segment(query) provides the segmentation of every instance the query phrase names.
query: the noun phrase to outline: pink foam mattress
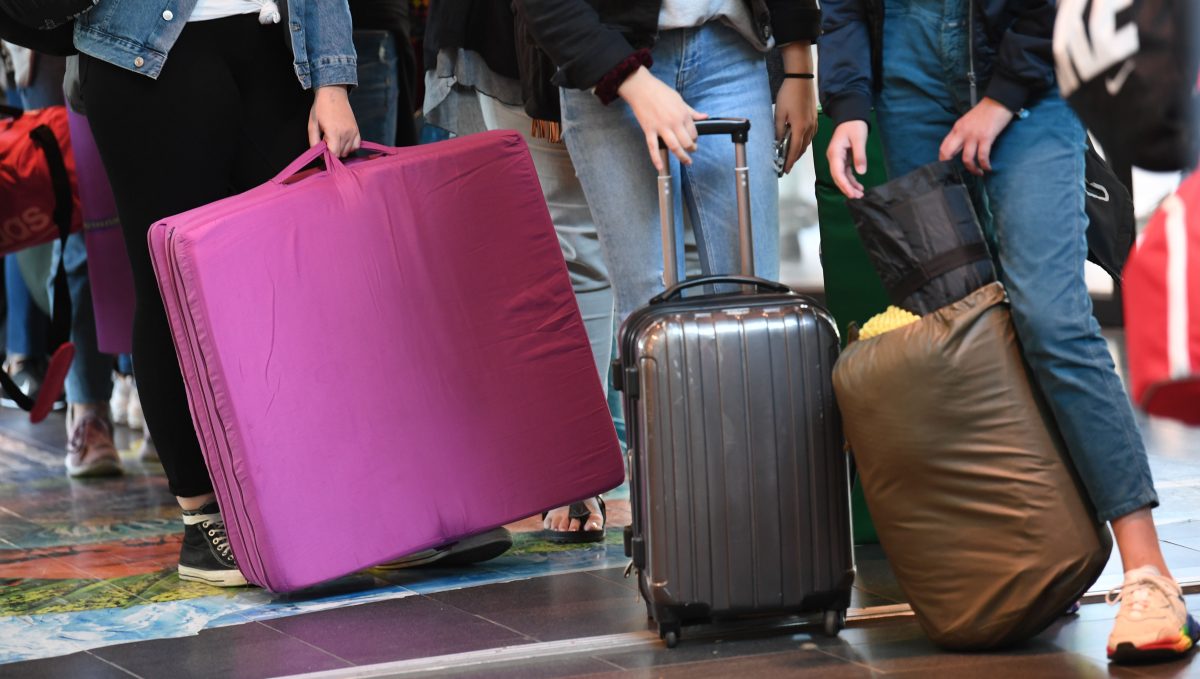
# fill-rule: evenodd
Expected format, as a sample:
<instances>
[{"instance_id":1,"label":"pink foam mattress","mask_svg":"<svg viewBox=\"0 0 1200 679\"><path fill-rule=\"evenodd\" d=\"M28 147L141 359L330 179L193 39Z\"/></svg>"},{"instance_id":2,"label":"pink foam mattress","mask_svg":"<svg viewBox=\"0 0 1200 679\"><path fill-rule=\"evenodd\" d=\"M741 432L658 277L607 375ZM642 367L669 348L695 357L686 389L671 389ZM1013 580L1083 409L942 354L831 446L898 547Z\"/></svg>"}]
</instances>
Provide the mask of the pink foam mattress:
<instances>
[{"instance_id":1,"label":"pink foam mattress","mask_svg":"<svg viewBox=\"0 0 1200 679\"><path fill-rule=\"evenodd\" d=\"M624 479L620 450L561 253L526 146L517 133L494 132L408 149L371 146L373 156L343 164L318 145L271 181L243 194L163 220L150 229L150 247L185 380L193 419L240 566L249 581L276 591L291 591L494 527L613 488ZM323 169L300 169L324 155Z\"/></svg>"}]
</instances>

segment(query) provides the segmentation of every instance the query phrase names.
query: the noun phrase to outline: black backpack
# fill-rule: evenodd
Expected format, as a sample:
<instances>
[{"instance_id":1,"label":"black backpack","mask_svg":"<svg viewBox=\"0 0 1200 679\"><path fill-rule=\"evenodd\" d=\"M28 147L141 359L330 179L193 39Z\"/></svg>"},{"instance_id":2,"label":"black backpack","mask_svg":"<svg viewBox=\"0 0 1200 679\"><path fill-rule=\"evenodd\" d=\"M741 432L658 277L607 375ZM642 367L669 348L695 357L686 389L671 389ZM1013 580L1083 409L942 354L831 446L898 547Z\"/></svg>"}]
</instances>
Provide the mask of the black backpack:
<instances>
[{"instance_id":1,"label":"black backpack","mask_svg":"<svg viewBox=\"0 0 1200 679\"><path fill-rule=\"evenodd\" d=\"M92 8L98 0L0 0L0 39L49 55L68 56L76 53L73 43L74 18Z\"/></svg>"},{"instance_id":2,"label":"black backpack","mask_svg":"<svg viewBox=\"0 0 1200 679\"><path fill-rule=\"evenodd\" d=\"M92 8L100 0L0 0L0 11L25 27L40 30L50 30L68 23L76 17Z\"/></svg>"},{"instance_id":3,"label":"black backpack","mask_svg":"<svg viewBox=\"0 0 1200 679\"><path fill-rule=\"evenodd\" d=\"M1197 34L1200 30L1200 11L1195 0L1132 0L1123 8L1094 0L1060 0L1054 34L1054 53L1060 91L1106 151L1137 166L1154 171L1173 171L1189 168L1196 160L1200 142L1196 124L1198 59Z\"/></svg>"}]
</instances>

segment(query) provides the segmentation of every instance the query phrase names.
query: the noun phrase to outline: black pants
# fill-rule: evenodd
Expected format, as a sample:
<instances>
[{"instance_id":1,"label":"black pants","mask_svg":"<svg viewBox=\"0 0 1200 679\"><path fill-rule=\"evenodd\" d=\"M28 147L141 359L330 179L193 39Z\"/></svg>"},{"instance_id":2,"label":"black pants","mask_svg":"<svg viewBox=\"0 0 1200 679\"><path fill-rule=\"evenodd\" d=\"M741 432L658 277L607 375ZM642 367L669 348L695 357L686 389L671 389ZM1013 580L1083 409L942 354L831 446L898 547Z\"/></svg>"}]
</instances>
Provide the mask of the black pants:
<instances>
[{"instance_id":1,"label":"black pants","mask_svg":"<svg viewBox=\"0 0 1200 679\"><path fill-rule=\"evenodd\" d=\"M115 196L134 275L137 303L133 341L134 367L146 423L158 449L173 494L185 497L202 495L213 490L189 411L178 361L148 252L147 231L155 221L249 189L270 179L305 150L307 142L306 122L313 98L298 84L281 25L262 26L254 14L188 24L171 52L157 81L91 57L81 56L81 84L89 120Z\"/></svg>"}]
</instances>

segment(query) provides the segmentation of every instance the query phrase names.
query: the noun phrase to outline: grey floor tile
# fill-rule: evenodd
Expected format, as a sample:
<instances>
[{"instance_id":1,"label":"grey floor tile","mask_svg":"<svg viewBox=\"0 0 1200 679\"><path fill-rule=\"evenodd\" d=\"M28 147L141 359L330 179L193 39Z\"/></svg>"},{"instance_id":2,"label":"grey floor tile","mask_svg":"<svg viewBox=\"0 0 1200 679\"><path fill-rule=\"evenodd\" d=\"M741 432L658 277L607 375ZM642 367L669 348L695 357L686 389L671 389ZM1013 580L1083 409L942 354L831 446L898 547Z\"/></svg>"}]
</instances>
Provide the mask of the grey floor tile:
<instances>
[{"instance_id":1,"label":"grey floor tile","mask_svg":"<svg viewBox=\"0 0 1200 679\"><path fill-rule=\"evenodd\" d=\"M637 593L637 585L636 574L631 570L628 578L625 575L626 569L621 567L588 571L588 573L594 577L598 577L625 587Z\"/></svg>"},{"instance_id":2,"label":"grey floor tile","mask_svg":"<svg viewBox=\"0 0 1200 679\"><path fill-rule=\"evenodd\" d=\"M809 634L801 633L767 633L717 634L726 628L697 629L685 629L684 637L676 648L670 650L663 644L626 651L615 651L595 656L626 669L645 669L754 656L801 651L812 651L820 648ZM830 644L837 642L825 641Z\"/></svg>"},{"instance_id":3,"label":"grey floor tile","mask_svg":"<svg viewBox=\"0 0 1200 679\"><path fill-rule=\"evenodd\" d=\"M611 672L617 669L614 665L592 657L569 657L491 665L459 671L449 671L436 673L439 679L560 679L600 675Z\"/></svg>"},{"instance_id":4,"label":"grey floor tile","mask_svg":"<svg viewBox=\"0 0 1200 679\"><path fill-rule=\"evenodd\" d=\"M902 602L895 599L877 594L855 586L852 591L850 609L860 609L884 606L891 606Z\"/></svg>"},{"instance_id":5,"label":"grey floor tile","mask_svg":"<svg viewBox=\"0 0 1200 679\"><path fill-rule=\"evenodd\" d=\"M646 607L628 587L584 573L571 573L429 595L432 599L474 613L543 641L639 631L647 629Z\"/></svg>"},{"instance_id":6,"label":"grey floor tile","mask_svg":"<svg viewBox=\"0 0 1200 679\"><path fill-rule=\"evenodd\" d=\"M880 676L877 672L815 649L794 649L771 653L730 657L717 656L685 662L662 664L651 664L629 667L621 671L597 675L605 677L643 677L701 679L739 677L753 678L762 677L790 677L832 679L857 679Z\"/></svg>"},{"instance_id":7,"label":"grey floor tile","mask_svg":"<svg viewBox=\"0 0 1200 679\"><path fill-rule=\"evenodd\" d=\"M962 672L962 676L975 676L975 669L1002 659L1005 654L997 653L966 653L946 651L935 646L922 635L888 641L875 641L837 646L822 646L821 650L849 661L886 673L919 670L933 672L953 670Z\"/></svg>"},{"instance_id":8,"label":"grey floor tile","mask_svg":"<svg viewBox=\"0 0 1200 679\"><path fill-rule=\"evenodd\" d=\"M350 664L304 642L258 623L239 625L205 630L195 636L142 642L95 649L94 654L145 679L209 679L257 679L346 667Z\"/></svg>"},{"instance_id":9,"label":"grey floor tile","mask_svg":"<svg viewBox=\"0 0 1200 679\"><path fill-rule=\"evenodd\" d=\"M906 679L1006 679L1095 679L1113 677L1121 679L1136 679L1141 676L1121 668L1109 668L1088 658L1067 652L1061 652L1027 656L1003 657L971 665L940 668L923 668L906 671L891 671L885 676Z\"/></svg>"},{"instance_id":10,"label":"grey floor tile","mask_svg":"<svg viewBox=\"0 0 1200 679\"><path fill-rule=\"evenodd\" d=\"M131 679L131 674L87 653L76 653L70 655L53 658L7 664L0 667L0 676L9 679Z\"/></svg>"},{"instance_id":11,"label":"grey floor tile","mask_svg":"<svg viewBox=\"0 0 1200 679\"><path fill-rule=\"evenodd\" d=\"M1159 525L1157 529L1160 540L1168 541L1185 546L1189 546L1189 543L1200 543L1200 517L1196 520L1191 520L1163 525Z\"/></svg>"},{"instance_id":12,"label":"grey floor tile","mask_svg":"<svg viewBox=\"0 0 1200 679\"><path fill-rule=\"evenodd\" d=\"M354 664L369 664L414 658L444 655L530 642L529 638L450 605L444 604L423 596L410 597L300 615L264 622L267 626L313 645Z\"/></svg>"}]
</instances>

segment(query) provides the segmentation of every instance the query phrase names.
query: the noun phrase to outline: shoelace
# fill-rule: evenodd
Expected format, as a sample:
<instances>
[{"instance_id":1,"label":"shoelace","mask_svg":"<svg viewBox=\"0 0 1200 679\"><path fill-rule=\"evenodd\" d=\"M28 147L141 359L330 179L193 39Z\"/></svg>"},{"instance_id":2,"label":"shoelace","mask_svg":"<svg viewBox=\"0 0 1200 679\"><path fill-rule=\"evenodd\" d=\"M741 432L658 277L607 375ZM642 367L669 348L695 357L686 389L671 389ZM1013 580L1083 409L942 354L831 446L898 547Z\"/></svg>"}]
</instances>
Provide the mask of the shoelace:
<instances>
[{"instance_id":1,"label":"shoelace","mask_svg":"<svg viewBox=\"0 0 1200 679\"><path fill-rule=\"evenodd\" d=\"M223 519L210 519L202 522L201 527L205 529L212 543L219 551L222 557L226 559L231 558L231 548L228 541L226 529Z\"/></svg>"},{"instance_id":2,"label":"shoelace","mask_svg":"<svg viewBox=\"0 0 1200 679\"><path fill-rule=\"evenodd\" d=\"M1106 604L1113 605L1127 601L1130 605L1130 616L1136 620L1142 618L1148 609L1150 602L1151 591L1156 590L1169 600L1171 593L1167 591L1158 583L1152 580L1143 578L1131 583L1125 583L1120 587L1111 589L1106 595Z\"/></svg>"}]
</instances>

